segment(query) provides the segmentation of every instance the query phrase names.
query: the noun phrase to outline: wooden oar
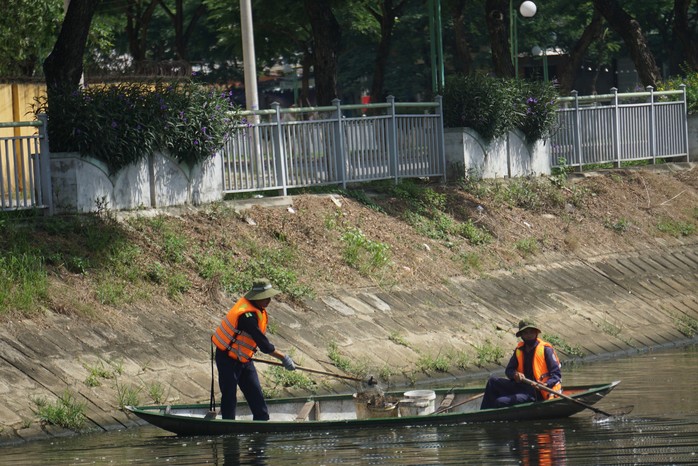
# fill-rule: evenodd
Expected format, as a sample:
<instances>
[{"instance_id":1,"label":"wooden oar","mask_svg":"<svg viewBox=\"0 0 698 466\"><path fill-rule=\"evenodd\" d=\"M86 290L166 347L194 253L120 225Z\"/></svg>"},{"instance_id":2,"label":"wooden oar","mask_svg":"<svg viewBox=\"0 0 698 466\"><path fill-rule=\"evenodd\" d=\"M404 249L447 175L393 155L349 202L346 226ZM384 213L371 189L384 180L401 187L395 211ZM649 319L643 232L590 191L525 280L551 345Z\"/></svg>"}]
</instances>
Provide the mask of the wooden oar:
<instances>
[{"instance_id":1,"label":"wooden oar","mask_svg":"<svg viewBox=\"0 0 698 466\"><path fill-rule=\"evenodd\" d=\"M372 375L367 379L363 379L355 377L342 375L330 372L327 372L303 367L296 365L295 369L308 372L329 376L337 378L356 381L365 383L369 385L378 385L376 380ZM263 359L258 359L256 358L252 361L278 366L284 366L281 362L267 360Z\"/></svg>"},{"instance_id":2,"label":"wooden oar","mask_svg":"<svg viewBox=\"0 0 698 466\"><path fill-rule=\"evenodd\" d=\"M523 382L532 386L538 389L560 397L567 400L571 401L587 409L589 409L599 414L601 414L607 417L613 417L614 415L589 405L569 396L563 394L535 381L530 380L524 377L522 380Z\"/></svg>"},{"instance_id":3,"label":"wooden oar","mask_svg":"<svg viewBox=\"0 0 698 466\"><path fill-rule=\"evenodd\" d=\"M475 400L484 396L484 392L475 395L453 405L447 406L439 409L432 413L430 414L433 415L440 414L453 409L457 407L467 403Z\"/></svg>"}]
</instances>

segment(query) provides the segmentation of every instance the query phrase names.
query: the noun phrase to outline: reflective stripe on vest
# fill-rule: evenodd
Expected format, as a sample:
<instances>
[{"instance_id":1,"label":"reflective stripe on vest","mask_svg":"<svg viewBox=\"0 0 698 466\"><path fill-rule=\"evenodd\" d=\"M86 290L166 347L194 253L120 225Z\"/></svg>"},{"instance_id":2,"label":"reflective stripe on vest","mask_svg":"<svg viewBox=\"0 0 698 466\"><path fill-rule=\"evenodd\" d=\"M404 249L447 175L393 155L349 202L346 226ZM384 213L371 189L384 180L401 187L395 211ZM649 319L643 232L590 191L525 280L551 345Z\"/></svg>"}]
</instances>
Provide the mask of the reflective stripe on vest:
<instances>
[{"instance_id":1,"label":"reflective stripe on vest","mask_svg":"<svg viewBox=\"0 0 698 466\"><path fill-rule=\"evenodd\" d=\"M535 381L545 385L550 378L549 369L545 357L545 347L550 347L553 351L553 357L557 359L557 357L552 346L548 343L540 339L537 339L538 343L536 347L532 365ZM519 342L516 352L518 363L517 371L524 374L524 352L523 350L524 342ZM538 390L543 400L548 400L553 395L546 391ZM558 382L555 386L551 387L552 390L559 391L562 389L562 384Z\"/></svg>"},{"instance_id":2,"label":"reflective stripe on vest","mask_svg":"<svg viewBox=\"0 0 698 466\"><path fill-rule=\"evenodd\" d=\"M261 332L265 335L268 318L265 309L260 310L254 307L246 298L242 297L236 303L228 312L214 332L212 336L212 341L217 348L223 351L227 351L229 356L243 363L248 362L253 356L257 350L257 345L251 336L246 332L241 331L237 328L239 317L248 312L256 312L258 319L258 326Z\"/></svg>"}]
</instances>

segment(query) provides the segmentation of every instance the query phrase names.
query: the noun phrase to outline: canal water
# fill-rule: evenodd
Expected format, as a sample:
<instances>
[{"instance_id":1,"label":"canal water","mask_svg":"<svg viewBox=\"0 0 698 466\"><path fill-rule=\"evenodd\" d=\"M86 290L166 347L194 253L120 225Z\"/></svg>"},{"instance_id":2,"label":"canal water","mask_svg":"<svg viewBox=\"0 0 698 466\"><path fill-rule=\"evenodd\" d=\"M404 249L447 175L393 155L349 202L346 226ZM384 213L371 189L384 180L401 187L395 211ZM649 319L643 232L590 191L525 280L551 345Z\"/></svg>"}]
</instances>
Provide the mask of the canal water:
<instances>
[{"instance_id":1,"label":"canal water","mask_svg":"<svg viewBox=\"0 0 698 466\"><path fill-rule=\"evenodd\" d=\"M564 420L382 429L349 430L313 433L249 435L221 437L177 437L153 427L48 440L0 448L0 464L17 465L129 464L218 465L461 465L466 464L585 465L644 464L663 465L698 464L698 375L698 345L564 367L564 382L570 385L622 379L621 384L596 406L610 412L634 404L632 413L618 418L598 419L589 411Z\"/></svg>"}]
</instances>

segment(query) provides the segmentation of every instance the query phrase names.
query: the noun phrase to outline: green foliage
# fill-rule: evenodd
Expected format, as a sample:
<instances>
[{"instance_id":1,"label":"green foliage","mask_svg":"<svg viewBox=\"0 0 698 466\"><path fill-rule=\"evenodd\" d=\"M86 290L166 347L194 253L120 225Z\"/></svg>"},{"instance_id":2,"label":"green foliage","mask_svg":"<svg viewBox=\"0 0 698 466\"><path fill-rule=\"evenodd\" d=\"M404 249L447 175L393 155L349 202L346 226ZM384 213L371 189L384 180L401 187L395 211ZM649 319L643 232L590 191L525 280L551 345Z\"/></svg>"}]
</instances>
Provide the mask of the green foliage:
<instances>
[{"instance_id":1,"label":"green foliage","mask_svg":"<svg viewBox=\"0 0 698 466\"><path fill-rule=\"evenodd\" d=\"M160 404L164 402L166 398L165 395L165 390L162 384L156 381L152 383L147 386L149 398L156 404Z\"/></svg>"},{"instance_id":2,"label":"green foliage","mask_svg":"<svg viewBox=\"0 0 698 466\"><path fill-rule=\"evenodd\" d=\"M84 414L86 403L77 401L77 395L66 389L58 399L53 403L49 402L45 397L36 397L31 399L35 406L34 412L38 415L42 422L78 431L84 426L86 419Z\"/></svg>"},{"instance_id":3,"label":"green foliage","mask_svg":"<svg viewBox=\"0 0 698 466\"><path fill-rule=\"evenodd\" d=\"M450 368L450 361L448 357L440 355L434 356L428 355L424 355L419 358L416 364L419 369L426 372L447 372Z\"/></svg>"},{"instance_id":4,"label":"green foliage","mask_svg":"<svg viewBox=\"0 0 698 466\"><path fill-rule=\"evenodd\" d=\"M517 128L523 132L528 144L549 137L557 122L556 105L557 92L552 83L494 78L479 74L465 76L453 76L446 81L444 93L444 126L449 127L468 127L473 129L488 142L506 134L510 130Z\"/></svg>"},{"instance_id":5,"label":"green foliage","mask_svg":"<svg viewBox=\"0 0 698 466\"><path fill-rule=\"evenodd\" d=\"M139 395L143 388L130 385L121 384L117 382L115 385L117 398L117 404L119 409L123 410L127 406L134 406L139 404Z\"/></svg>"},{"instance_id":6,"label":"green foliage","mask_svg":"<svg viewBox=\"0 0 698 466\"><path fill-rule=\"evenodd\" d=\"M692 235L695 231L695 225L691 223L685 222L669 219L662 219L657 225L658 230L662 232L678 238L679 237Z\"/></svg>"},{"instance_id":7,"label":"green foliage","mask_svg":"<svg viewBox=\"0 0 698 466\"><path fill-rule=\"evenodd\" d=\"M338 346L336 342L333 341L328 344L328 357L337 368L343 371L347 372L351 372L352 365L350 359L342 355L339 350Z\"/></svg>"},{"instance_id":8,"label":"green foliage","mask_svg":"<svg viewBox=\"0 0 698 466\"><path fill-rule=\"evenodd\" d=\"M487 339L483 344L475 346L476 352L476 357L475 364L479 367L483 367L489 363L498 364L500 359L504 356L504 350L496 344L491 343L491 341Z\"/></svg>"},{"instance_id":9,"label":"green foliage","mask_svg":"<svg viewBox=\"0 0 698 466\"><path fill-rule=\"evenodd\" d=\"M518 81L519 86L516 101L518 105L522 107L522 110L516 112L517 116L522 111L522 119L515 124L524 134L528 143L533 143L539 140L549 138L557 123L557 116L556 99L558 96L557 92L552 83L533 81Z\"/></svg>"},{"instance_id":10,"label":"green foliage","mask_svg":"<svg viewBox=\"0 0 698 466\"><path fill-rule=\"evenodd\" d=\"M514 81L494 78L481 74L476 74L467 76L458 75L450 77L446 80L443 99L444 127L465 127L472 128L488 142L507 133L510 129L516 126L516 119L513 112L516 93Z\"/></svg>"},{"instance_id":11,"label":"green foliage","mask_svg":"<svg viewBox=\"0 0 698 466\"><path fill-rule=\"evenodd\" d=\"M48 280L44 264L44 260L39 251L33 250L26 244L18 243L8 250L0 250L0 315L16 311L23 313L32 313L36 311L39 302L47 296L48 288Z\"/></svg>"},{"instance_id":12,"label":"green foliage","mask_svg":"<svg viewBox=\"0 0 698 466\"><path fill-rule=\"evenodd\" d=\"M340 238L344 244L343 257L347 264L365 274L372 272L385 266L390 261L389 248L387 244L370 240L359 229L353 228L346 231Z\"/></svg>"},{"instance_id":13,"label":"green foliage","mask_svg":"<svg viewBox=\"0 0 698 466\"><path fill-rule=\"evenodd\" d=\"M584 353L580 346L577 345L573 346L569 344L564 340L562 338L555 335L542 333L541 338L549 343L558 351L573 357L583 357Z\"/></svg>"},{"instance_id":14,"label":"green foliage","mask_svg":"<svg viewBox=\"0 0 698 466\"><path fill-rule=\"evenodd\" d=\"M678 90L682 84L686 84L687 114L694 114L698 113L698 71L691 70L687 65L682 66L683 76L675 76L667 79L663 82L658 84L658 90Z\"/></svg>"},{"instance_id":15,"label":"green foliage","mask_svg":"<svg viewBox=\"0 0 698 466\"><path fill-rule=\"evenodd\" d=\"M153 84L141 83L124 83L89 87L76 92L59 92L53 95L50 108L46 96L38 97L34 110L36 114L46 112L49 117L49 135L53 152L77 151L86 156L92 156L105 163L112 174L158 150L167 151L179 162L190 165L203 162L214 155L222 146L231 133L238 119L236 110L227 98L227 94L212 90L191 82L174 85L158 82Z\"/></svg>"},{"instance_id":16,"label":"green foliage","mask_svg":"<svg viewBox=\"0 0 698 466\"><path fill-rule=\"evenodd\" d=\"M608 219L604 219L604 225L605 227L614 231L617 233L621 234L627 231L629 227L629 221L623 217L621 217L615 221Z\"/></svg>"},{"instance_id":17,"label":"green foliage","mask_svg":"<svg viewBox=\"0 0 698 466\"><path fill-rule=\"evenodd\" d=\"M677 315L674 320L678 331L687 337L691 338L698 334L698 319L689 316L683 315Z\"/></svg>"},{"instance_id":18,"label":"green foliage","mask_svg":"<svg viewBox=\"0 0 698 466\"><path fill-rule=\"evenodd\" d=\"M40 67L43 59L50 53L60 29L64 14L62 1L56 0L22 0L21 2L13 1L9 3L4 3L2 23L6 26L0 28L0 76L7 77L34 76Z\"/></svg>"},{"instance_id":19,"label":"green foliage","mask_svg":"<svg viewBox=\"0 0 698 466\"><path fill-rule=\"evenodd\" d=\"M517 240L514 244L515 249L517 250L525 256L534 255L539 249L538 244L538 240L535 238L522 238L524 239Z\"/></svg>"},{"instance_id":20,"label":"green foliage","mask_svg":"<svg viewBox=\"0 0 698 466\"><path fill-rule=\"evenodd\" d=\"M281 367L275 366L270 368L267 373L269 376L274 387L289 387L306 390L314 390L315 384L306 374L298 370L292 371L288 371Z\"/></svg>"}]
</instances>

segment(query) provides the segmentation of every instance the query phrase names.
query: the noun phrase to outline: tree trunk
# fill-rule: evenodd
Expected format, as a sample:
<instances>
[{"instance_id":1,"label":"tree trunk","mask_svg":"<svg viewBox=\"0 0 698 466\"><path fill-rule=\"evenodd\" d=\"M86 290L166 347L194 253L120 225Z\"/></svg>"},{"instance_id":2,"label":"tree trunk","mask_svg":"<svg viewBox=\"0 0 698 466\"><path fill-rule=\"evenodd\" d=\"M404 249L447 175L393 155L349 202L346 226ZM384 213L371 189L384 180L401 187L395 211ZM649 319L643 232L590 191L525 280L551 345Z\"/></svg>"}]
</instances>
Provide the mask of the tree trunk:
<instances>
[{"instance_id":1,"label":"tree trunk","mask_svg":"<svg viewBox=\"0 0 698 466\"><path fill-rule=\"evenodd\" d=\"M370 6L366 7L372 15L380 24L381 37L378 46L374 63L374 70L370 94L372 103L384 102L383 90L385 78L385 72L390 52L392 33L395 23L395 18L400 15L406 3L405 0L399 1L397 5L393 6L393 0L385 0L381 2L381 12L377 11Z\"/></svg>"},{"instance_id":2,"label":"tree trunk","mask_svg":"<svg viewBox=\"0 0 698 466\"><path fill-rule=\"evenodd\" d=\"M489 32L492 58L493 70L498 77L514 77L515 73L514 66L511 59L511 46L509 38L509 29L508 25L509 17L508 11L509 5L507 0L486 0L485 8L487 27Z\"/></svg>"},{"instance_id":3,"label":"tree trunk","mask_svg":"<svg viewBox=\"0 0 698 466\"><path fill-rule=\"evenodd\" d=\"M47 89L47 98L49 106L49 142L52 146L61 143L50 136L51 132L51 119L55 121L61 118L61 105L51 106L52 101L59 102L62 95L69 95L79 89L83 71L83 59L90 25L98 3L94 0L71 0L58 37L52 51L42 64L45 76Z\"/></svg>"},{"instance_id":4,"label":"tree trunk","mask_svg":"<svg viewBox=\"0 0 698 466\"><path fill-rule=\"evenodd\" d=\"M619 4L617 0L593 0L594 6L603 16L612 28L623 40L630 54L643 86L652 86L656 88L661 79L661 75L638 22L634 18L627 14Z\"/></svg>"},{"instance_id":5,"label":"tree trunk","mask_svg":"<svg viewBox=\"0 0 698 466\"><path fill-rule=\"evenodd\" d=\"M577 72L589 46L595 41L600 38L603 32L603 18L598 10L595 10L590 23L586 27L581 37L574 45L569 54L569 59L565 65L561 67L558 76L558 87L560 95L568 95L572 90Z\"/></svg>"},{"instance_id":6,"label":"tree trunk","mask_svg":"<svg viewBox=\"0 0 698 466\"><path fill-rule=\"evenodd\" d=\"M317 104L321 106L331 105L333 99L337 98L337 58L340 46L341 34L339 25L327 1L304 0L304 7L311 25L314 47L314 66L315 84Z\"/></svg>"},{"instance_id":7,"label":"tree trunk","mask_svg":"<svg viewBox=\"0 0 698 466\"><path fill-rule=\"evenodd\" d=\"M126 32L129 48L129 52L133 58L136 72L139 73L144 70L144 62L146 58L147 36L149 25L156 7L159 3L159 0L151 0L144 10L138 7L142 5L142 2L130 0L126 6L126 15L127 19Z\"/></svg>"},{"instance_id":8,"label":"tree trunk","mask_svg":"<svg viewBox=\"0 0 698 466\"><path fill-rule=\"evenodd\" d=\"M453 3L451 10L451 19L452 17L455 40L454 56L455 60L454 67L464 75L470 74L473 62L469 44L467 37L466 20L464 16L464 11L467 0L459 0Z\"/></svg>"},{"instance_id":9,"label":"tree trunk","mask_svg":"<svg viewBox=\"0 0 698 466\"><path fill-rule=\"evenodd\" d=\"M691 70L698 71L698 49L695 42L691 37L691 30L689 27L689 22L688 11L692 0L675 0L674 5L674 34L683 48L686 61Z\"/></svg>"}]
</instances>

